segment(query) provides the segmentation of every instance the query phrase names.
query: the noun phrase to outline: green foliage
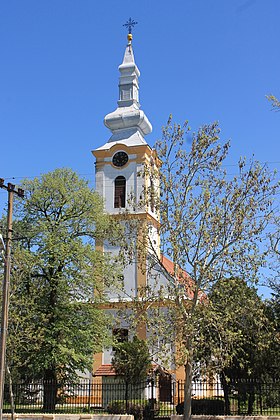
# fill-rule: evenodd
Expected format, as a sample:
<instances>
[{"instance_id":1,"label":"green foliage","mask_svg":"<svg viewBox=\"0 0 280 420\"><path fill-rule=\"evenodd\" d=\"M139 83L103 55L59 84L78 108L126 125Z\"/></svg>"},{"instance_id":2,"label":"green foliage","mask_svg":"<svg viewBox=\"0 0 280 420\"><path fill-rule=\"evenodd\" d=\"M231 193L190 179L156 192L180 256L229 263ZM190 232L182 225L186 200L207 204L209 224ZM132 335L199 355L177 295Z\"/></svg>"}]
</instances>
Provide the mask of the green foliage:
<instances>
[{"instance_id":1,"label":"green foliage","mask_svg":"<svg viewBox=\"0 0 280 420\"><path fill-rule=\"evenodd\" d=\"M156 147L157 155L161 162L160 172L161 194L156 204L161 216L161 238L162 253L168 255L174 263L174 272L168 271L154 255L157 264L161 265L169 284L167 290L162 292L162 296L167 296L165 303L169 308L167 325L172 325L175 331L178 353L177 363L185 365L193 358L193 342L197 332L208 315L209 307L205 296L220 279L225 279L229 282L235 278L243 278L248 282L257 282L259 270L265 263L266 249L258 245L265 237L265 230L271 218L273 198L279 186L274 180L274 174L258 162L252 161L247 165L245 159L240 159L238 166L238 174L232 177L227 174L223 166L229 150L229 142L224 143L219 140L219 129L216 123L201 128L194 136L190 147L184 138L189 130L187 123L182 126L172 123L171 119L163 130L162 140L157 142ZM173 336L168 329L167 336L169 340ZM145 172L152 172L152 168L147 167Z\"/></svg>"},{"instance_id":2,"label":"green foliage","mask_svg":"<svg viewBox=\"0 0 280 420\"><path fill-rule=\"evenodd\" d=\"M108 404L107 409L108 413L111 414L130 414L134 416L135 420L142 420L143 418L143 405L140 400L139 402L135 401L128 401L126 404L126 401L122 400L117 400L119 401L114 401Z\"/></svg>"},{"instance_id":3,"label":"green foliage","mask_svg":"<svg viewBox=\"0 0 280 420\"><path fill-rule=\"evenodd\" d=\"M115 400L110 402L109 402L107 406L107 410L109 414L125 414L126 406L126 402L123 400Z\"/></svg>"},{"instance_id":4,"label":"green foliage","mask_svg":"<svg viewBox=\"0 0 280 420\"><path fill-rule=\"evenodd\" d=\"M168 285L156 290L152 297L149 289L143 295L142 313L139 308L136 315L147 313L146 320L148 327L152 328L149 336L157 339L156 330L162 331L162 340L168 343L169 347L176 348L176 364L185 366L186 380L186 387L185 401L189 411L185 415L189 420L190 414L191 382L193 375L197 335L208 318L210 310L207 295L216 283L223 279L230 283L234 278L242 278L248 283L257 283L261 268L266 264L265 232L273 213L273 199L279 188L279 184L274 180L275 176L265 165L253 160L247 163L242 157L236 165L236 175L232 176L226 172L226 159L230 149L230 142L222 142L219 138L220 131L217 123L206 125L193 134L191 143L186 141L190 129L187 122L183 125L173 124L171 117L164 129L162 139L156 143L155 149L161 165L159 170L160 182L160 195L153 194L153 204L160 217L161 252L169 257L174 263L173 269L165 266L161 257L153 248L153 243L149 244L155 269L164 273ZM151 300L160 301L159 307L168 309L161 311L161 316L151 321L151 312L158 310L151 307ZM146 165L143 175L149 179L157 178L157 169L152 165ZM150 205L152 193L151 188L145 191L146 205ZM222 333L226 337L230 319L228 323L221 323L226 328ZM164 328L157 327L157 322L162 322ZM147 249L147 243L143 242L143 250ZM228 317L235 317L234 311ZM139 307L141 299L137 298Z\"/></svg>"},{"instance_id":5,"label":"green foliage","mask_svg":"<svg viewBox=\"0 0 280 420\"><path fill-rule=\"evenodd\" d=\"M26 180L22 186L26 193L26 198L17 203L15 214L14 229L13 262L11 289L8 353L8 361L11 366L14 378L43 379L61 383L66 379L75 381L78 370L91 369L92 357L109 339L108 328L109 320L99 308L104 290L114 283L114 278L118 268L117 263L96 249L96 241L108 238L113 240L118 238L121 229L103 212L103 204L98 195L88 187L87 182L81 179L70 169L59 169L32 180Z\"/></svg>"},{"instance_id":6,"label":"green foliage","mask_svg":"<svg viewBox=\"0 0 280 420\"><path fill-rule=\"evenodd\" d=\"M256 289L245 282L245 280L237 278L221 279L213 285L212 289L208 296L207 308L208 316L204 318L199 332L196 336L195 341L196 352L195 357L200 364L200 370L203 370L203 366L207 369L216 372L224 372L227 377L236 378L260 377L262 373L266 370L264 363L267 357L267 352L274 337L274 326L267 315L266 305L257 294Z\"/></svg>"},{"instance_id":7,"label":"green foliage","mask_svg":"<svg viewBox=\"0 0 280 420\"><path fill-rule=\"evenodd\" d=\"M140 420L144 419L146 420L153 419L155 415L159 415L159 405L155 401L153 402L150 400L135 400L126 402L125 400L116 400L109 403L107 407L108 414L130 414L134 416L135 420Z\"/></svg>"},{"instance_id":8,"label":"green foliage","mask_svg":"<svg viewBox=\"0 0 280 420\"><path fill-rule=\"evenodd\" d=\"M191 405L191 409L192 415L224 415L225 408L224 406L224 402L222 399L218 398L202 398L200 399L192 399ZM176 407L176 413L180 415L184 414L184 402L180 402Z\"/></svg>"},{"instance_id":9,"label":"green foliage","mask_svg":"<svg viewBox=\"0 0 280 420\"><path fill-rule=\"evenodd\" d=\"M151 367L151 360L147 344L144 340L141 340L135 336L132 341L125 341L117 344L116 351L114 356L112 360L112 364L114 368L116 375L122 377L125 383L134 385L146 379L148 372Z\"/></svg>"},{"instance_id":10,"label":"green foliage","mask_svg":"<svg viewBox=\"0 0 280 420\"><path fill-rule=\"evenodd\" d=\"M229 143L219 142L219 129L216 123L203 127L194 135L191 147L186 149L185 134L188 127L169 123L163 132L163 139L156 144L157 153L162 162L161 171L161 192L162 198L159 203L161 216L161 233L164 239L162 243L163 252L170 256L177 265L187 271L195 282L194 289L195 295L199 290L207 290L209 285L223 277L241 277L247 280L255 280L258 269L263 263L263 255L259 252L258 243L270 216L273 194L277 191L273 181L273 174L264 166L257 162L250 162L247 166L244 159L239 160L237 176L229 177L222 166L229 152Z\"/></svg>"},{"instance_id":11,"label":"green foliage","mask_svg":"<svg viewBox=\"0 0 280 420\"><path fill-rule=\"evenodd\" d=\"M143 414L144 420L154 420L155 415L156 416L159 416L160 412L160 403L155 400L157 399L149 399L145 405L143 410Z\"/></svg>"},{"instance_id":12,"label":"green foliage","mask_svg":"<svg viewBox=\"0 0 280 420\"><path fill-rule=\"evenodd\" d=\"M272 298L268 300L264 303L266 303L267 316L274 327L274 331L273 338L270 342L264 358L264 363L265 371L262 375L263 380L271 380L278 381L280 378L279 364L280 344L280 282L275 282L271 285L272 289Z\"/></svg>"}]
</instances>

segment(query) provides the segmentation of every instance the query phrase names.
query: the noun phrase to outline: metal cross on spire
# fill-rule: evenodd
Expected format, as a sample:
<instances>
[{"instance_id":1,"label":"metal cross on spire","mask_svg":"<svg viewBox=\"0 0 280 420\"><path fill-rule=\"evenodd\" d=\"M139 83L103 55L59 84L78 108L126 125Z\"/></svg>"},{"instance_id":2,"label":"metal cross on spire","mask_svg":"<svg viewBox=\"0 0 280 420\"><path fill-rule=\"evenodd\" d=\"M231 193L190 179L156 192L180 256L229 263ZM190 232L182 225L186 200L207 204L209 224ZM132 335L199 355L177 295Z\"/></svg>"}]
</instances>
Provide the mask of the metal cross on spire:
<instances>
[{"instance_id":1,"label":"metal cross on spire","mask_svg":"<svg viewBox=\"0 0 280 420\"><path fill-rule=\"evenodd\" d=\"M131 34L131 31L133 27L137 24L139 23L131 19L131 16L128 21L124 24L122 25L125 26L128 30L128 34Z\"/></svg>"}]
</instances>

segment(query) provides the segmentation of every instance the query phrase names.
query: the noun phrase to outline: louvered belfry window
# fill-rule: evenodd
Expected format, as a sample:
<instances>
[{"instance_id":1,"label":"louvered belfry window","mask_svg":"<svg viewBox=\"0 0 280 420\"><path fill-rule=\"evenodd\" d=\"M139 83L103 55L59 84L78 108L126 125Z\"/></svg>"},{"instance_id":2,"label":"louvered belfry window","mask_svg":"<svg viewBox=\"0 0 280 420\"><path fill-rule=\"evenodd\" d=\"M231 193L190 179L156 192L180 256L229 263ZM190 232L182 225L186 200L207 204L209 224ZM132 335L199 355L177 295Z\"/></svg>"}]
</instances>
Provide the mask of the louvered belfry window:
<instances>
[{"instance_id":1,"label":"louvered belfry window","mask_svg":"<svg viewBox=\"0 0 280 420\"><path fill-rule=\"evenodd\" d=\"M114 208L124 208L125 206L126 186L126 181L125 177L121 176L118 176L115 180L115 187L114 204Z\"/></svg>"}]
</instances>

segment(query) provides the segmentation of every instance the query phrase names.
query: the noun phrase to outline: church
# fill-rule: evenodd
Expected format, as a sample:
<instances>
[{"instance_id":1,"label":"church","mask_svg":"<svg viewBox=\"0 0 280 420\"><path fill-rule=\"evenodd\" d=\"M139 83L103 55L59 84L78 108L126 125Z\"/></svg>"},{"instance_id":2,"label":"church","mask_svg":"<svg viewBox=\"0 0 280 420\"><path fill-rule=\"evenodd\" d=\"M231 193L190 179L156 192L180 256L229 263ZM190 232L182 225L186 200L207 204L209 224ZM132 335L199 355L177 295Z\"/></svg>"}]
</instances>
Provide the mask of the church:
<instances>
[{"instance_id":1,"label":"church","mask_svg":"<svg viewBox=\"0 0 280 420\"><path fill-rule=\"evenodd\" d=\"M139 96L139 80L140 72L135 62L132 44L132 35L130 26L123 61L119 68L119 98L116 110L106 115L104 121L105 125L111 132L111 136L105 144L92 151L95 158L95 180L96 190L104 200L105 211L113 217L118 217L125 212L132 220L139 221L145 226L145 232L148 237L145 257L147 265L149 256L154 253L160 260L165 272L157 265L143 270L143 266L138 259L125 266L123 274L123 291L121 296L117 293L110 292L109 299L112 315L117 309L120 301L134 300L140 288L156 282L153 286L158 288L167 284L166 272L174 272L173 263L167 258L160 255L160 237L159 233L160 219L158 208L154 204L153 196L150 200L143 202L143 194L148 191L152 191L152 195L159 197L160 188L158 175L160 163L154 151L148 144L145 138L152 130L152 126L144 111L140 109ZM94 357L93 375L102 381L115 376L111 363L113 353L112 349L105 349ZM167 381L170 395L165 396L167 401L171 397L171 381L184 378L183 368L177 370L174 365L170 365L163 376L162 381ZM121 340L128 340L131 336L128 324L124 321L113 330L113 334L117 334ZM117 255L120 250L105 243L101 245L104 251ZM147 339L148 333L143 324L137 331L138 338ZM150 176L142 175L145 170L144 168L151 168ZM162 369L159 362L158 367Z\"/></svg>"}]
</instances>

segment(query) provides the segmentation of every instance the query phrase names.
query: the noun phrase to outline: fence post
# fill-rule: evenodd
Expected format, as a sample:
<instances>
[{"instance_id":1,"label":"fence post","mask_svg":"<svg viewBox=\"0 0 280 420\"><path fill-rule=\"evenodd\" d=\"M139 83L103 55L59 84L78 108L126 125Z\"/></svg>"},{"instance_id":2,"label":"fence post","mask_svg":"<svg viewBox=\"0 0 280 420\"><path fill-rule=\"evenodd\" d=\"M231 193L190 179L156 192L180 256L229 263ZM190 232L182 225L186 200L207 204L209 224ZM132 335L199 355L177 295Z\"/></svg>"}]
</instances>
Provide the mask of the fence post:
<instances>
[{"instance_id":1,"label":"fence post","mask_svg":"<svg viewBox=\"0 0 280 420\"><path fill-rule=\"evenodd\" d=\"M262 385L263 384L259 383L259 396L260 410L260 414L263 415L263 401L262 394L263 396L262 391Z\"/></svg>"},{"instance_id":2,"label":"fence post","mask_svg":"<svg viewBox=\"0 0 280 420\"><path fill-rule=\"evenodd\" d=\"M89 379L88 382L88 411L90 414L91 400L91 379Z\"/></svg>"},{"instance_id":3,"label":"fence post","mask_svg":"<svg viewBox=\"0 0 280 420\"><path fill-rule=\"evenodd\" d=\"M154 389L155 381L153 377L151 379L151 388L152 386L151 391L151 419L154 420L154 401L155 403L154 398Z\"/></svg>"}]
</instances>

